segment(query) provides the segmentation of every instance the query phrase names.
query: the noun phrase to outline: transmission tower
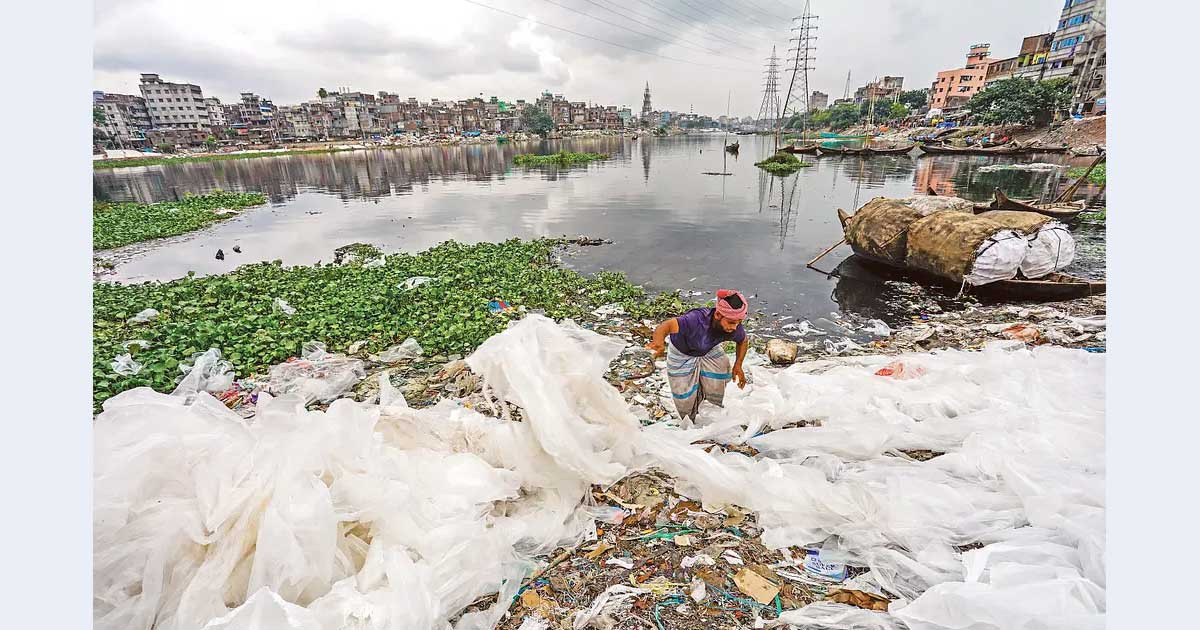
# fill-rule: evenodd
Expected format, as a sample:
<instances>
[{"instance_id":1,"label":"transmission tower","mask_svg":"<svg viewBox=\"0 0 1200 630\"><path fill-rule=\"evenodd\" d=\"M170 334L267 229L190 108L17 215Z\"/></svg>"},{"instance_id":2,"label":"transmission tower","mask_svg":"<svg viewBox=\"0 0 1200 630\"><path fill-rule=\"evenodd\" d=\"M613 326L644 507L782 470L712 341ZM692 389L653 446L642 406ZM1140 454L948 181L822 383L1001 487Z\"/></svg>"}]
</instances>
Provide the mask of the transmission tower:
<instances>
[{"instance_id":1,"label":"transmission tower","mask_svg":"<svg viewBox=\"0 0 1200 630\"><path fill-rule=\"evenodd\" d=\"M795 43L795 47L788 51L793 54L790 82L783 114L786 119L794 115L807 113L809 109L808 71L813 69L811 64L815 59L814 55L816 35L812 33L817 29L815 21L818 17L811 14L809 3L806 1L803 13L793 19L794 25L791 30L796 35L788 40Z\"/></svg>"},{"instance_id":2,"label":"transmission tower","mask_svg":"<svg viewBox=\"0 0 1200 630\"><path fill-rule=\"evenodd\" d=\"M763 97L756 123L756 129L760 131L774 126L781 115L780 108L780 101L778 91L778 79L779 73L776 49L773 45L771 56L767 60L767 68L764 75L765 79L763 91Z\"/></svg>"}]
</instances>

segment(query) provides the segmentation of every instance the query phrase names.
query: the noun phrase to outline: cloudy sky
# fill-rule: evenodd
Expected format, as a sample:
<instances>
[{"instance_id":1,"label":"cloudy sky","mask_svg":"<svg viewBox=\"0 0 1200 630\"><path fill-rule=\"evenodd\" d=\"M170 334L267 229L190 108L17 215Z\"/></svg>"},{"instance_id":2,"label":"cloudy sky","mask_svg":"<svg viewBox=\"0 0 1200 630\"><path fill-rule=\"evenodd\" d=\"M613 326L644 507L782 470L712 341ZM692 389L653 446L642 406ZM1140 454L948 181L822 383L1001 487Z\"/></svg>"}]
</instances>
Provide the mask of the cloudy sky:
<instances>
[{"instance_id":1,"label":"cloudy sky","mask_svg":"<svg viewBox=\"0 0 1200 630\"><path fill-rule=\"evenodd\" d=\"M319 87L394 92L406 97L456 99L479 95L531 99L545 89L572 99L640 108L642 87L649 81L655 108L723 115L730 93L733 115L756 115L762 98L762 75L773 44L786 55L791 17L803 12L804 0L390 0L251 2L244 0L95 0L94 89L136 94L139 72L158 72L165 80L198 83L206 94L231 103L241 91L252 91L285 105L312 99ZM969 44L991 42L994 58L1016 55L1022 37L1054 29L1062 0L971 0L967 3L926 0L811 0L819 29L809 87L841 97L849 70L853 90L874 76L903 75L906 88L927 87L938 71L962 65Z\"/></svg>"}]
</instances>

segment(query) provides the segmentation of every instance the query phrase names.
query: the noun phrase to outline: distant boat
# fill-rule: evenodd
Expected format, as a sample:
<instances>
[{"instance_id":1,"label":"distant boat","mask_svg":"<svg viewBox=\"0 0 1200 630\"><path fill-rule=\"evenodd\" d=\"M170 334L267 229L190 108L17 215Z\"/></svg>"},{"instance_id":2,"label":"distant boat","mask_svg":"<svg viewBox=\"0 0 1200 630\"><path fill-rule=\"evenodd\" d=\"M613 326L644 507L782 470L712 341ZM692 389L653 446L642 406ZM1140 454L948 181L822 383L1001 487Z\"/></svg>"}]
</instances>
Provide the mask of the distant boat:
<instances>
[{"instance_id":1,"label":"distant boat","mask_svg":"<svg viewBox=\"0 0 1200 630\"><path fill-rule=\"evenodd\" d=\"M732 154L737 154L740 150L739 142L735 142L735 143L725 146L726 151Z\"/></svg>"}]
</instances>

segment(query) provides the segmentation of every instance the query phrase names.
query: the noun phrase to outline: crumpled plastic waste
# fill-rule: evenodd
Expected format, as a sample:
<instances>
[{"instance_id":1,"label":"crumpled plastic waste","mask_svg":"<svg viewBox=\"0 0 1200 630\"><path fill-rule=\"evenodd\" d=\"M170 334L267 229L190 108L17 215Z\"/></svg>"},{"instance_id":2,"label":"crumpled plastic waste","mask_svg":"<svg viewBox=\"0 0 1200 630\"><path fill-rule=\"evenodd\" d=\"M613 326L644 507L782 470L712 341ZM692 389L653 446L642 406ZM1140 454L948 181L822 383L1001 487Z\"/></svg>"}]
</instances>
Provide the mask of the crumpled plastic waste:
<instances>
[{"instance_id":1,"label":"crumpled plastic waste","mask_svg":"<svg viewBox=\"0 0 1200 630\"><path fill-rule=\"evenodd\" d=\"M122 343L122 348L126 350L127 352L136 353L146 349L150 347L150 342L142 339L136 339L134 340L129 340Z\"/></svg>"},{"instance_id":2,"label":"crumpled plastic waste","mask_svg":"<svg viewBox=\"0 0 1200 630\"><path fill-rule=\"evenodd\" d=\"M407 279L399 286L403 290L411 290L421 285L434 280L434 278L426 276L415 276Z\"/></svg>"},{"instance_id":3,"label":"crumpled plastic waste","mask_svg":"<svg viewBox=\"0 0 1200 630\"><path fill-rule=\"evenodd\" d=\"M296 314L296 309L291 306L285 299L276 297L273 302L274 308L282 312L286 315L290 316Z\"/></svg>"},{"instance_id":4,"label":"crumpled plastic waste","mask_svg":"<svg viewBox=\"0 0 1200 630\"><path fill-rule=\"evenodd\" d=\"M409 337L405 341L398 345L389 348L383 352L377 355L370 355L369 358L373 361L385 363L392 363L404 360L418 359L423 355L424 351L415 338Z\"/></svg>"},{"instance_id":5,"label":"crumpled plastic waste","mask_svg":"<svg viewBox=\"0 0 1200 630\"><path fill-rule=\"evenodd\" d=\"M119 375L135 375L139 373L143 367L140 363L133 359L130 353L116 355L111 363L112 370Z\"/></svg>"},{"instance_id":6,"label":"crumpled plastic waste","mask_svg":"<svg viewBox=\"0 0 1200 630\"><path fill-rule=\"evenodd\" d=\"M148 308L141 311L127 321L130 323L146 323L155 319L159 316L159 311L152 308Z\"/></svg>"},{"instance_id":7,"label":"crumpled plastic waste","mask_svg":"<svg viewBox=\"0 0 1200 630\"><path fill-rule=\"evenodd\" d=\"M885 613L824 601L786 612L773 625L879 629L960 627L1102 627L1105 612L1104 355L1014 342L967 351L839 359L775 370L754 366L754 386L727 392L724 408L710 408L704 425L688 430L661 424L640 428L621 397L603 376L625 343L564 323L530 315L484 342L466 361L497 401L520 406L521 422L485 416L447 400L420 410L392 403L377 405L337 399L326 411L307 411L303 395L259 396L256 416L246 421L203 392L190 401L138 387L112 397L94 423L94 627L104 630L133 627L187 630L258 609L286 630L311 630L308 618L283 603L307 610L323 630L355 627L445 630L456 615L481 596L499 592L498 605L462 616L454 630L478 630L499 619L521 586L532 558L580 543L596 524L584 506L593 484L607 485L633 471L655 469L675 479L676 489L704 505L735 505L757 513L762 543L772 548L805 547L839 555L847 565L869 568L874 583L895 599ZM620 617L648 589L614 584L572 620L579 630L607 615ZM874 373L895 359L922 365L927 373L900 386ZM707 448L698 439L731 445L761 433L752 443L775 442L758 456ZM890 455L914 448L940 453L924 462ZM687 583L654 585L686 599Z\"/></svg>"},{"instance_id":8,"label":"crumpled plastic waste","mask_svg":"<svg viewBox=\"0 0 1200 630\"><path fill-rule=\"evenodd\" d=\"M266 389L271 395L278 395L295 393L301 395L306 404L314 401L328 403L338 398L366 376L363 361L340 354L327 352L323 343L312 341L304 345L301 357L294 357L271 368Z\"/></svg>"},{"instance_id":9,"label":"crumpled plastic waste","mask_svg":"<svg viewBox=\"0 0 1200 630\"><path fill-rule=\"evenodd\" d=\"M592 315L603 318L615 315L622 315L626 313L622 305L618 303L610 303L602 306L592 311Z\"/></svg>"},{"instance_id":10,"label":"crumpled plastic waste","mask_svg":"<svg viewBox=\"0 0 1200 630\"><path fill-rule=\"evenodd\" d=\"M189 401L199 392L219 393L229 389L232 385L235 377L233 365L228 361L223 359L220 351L214 347L204 352L193 355L188 362L179 363L179 369L184 375L173 391L173 395L181 397Z\"/></svg>"}]
</instances>

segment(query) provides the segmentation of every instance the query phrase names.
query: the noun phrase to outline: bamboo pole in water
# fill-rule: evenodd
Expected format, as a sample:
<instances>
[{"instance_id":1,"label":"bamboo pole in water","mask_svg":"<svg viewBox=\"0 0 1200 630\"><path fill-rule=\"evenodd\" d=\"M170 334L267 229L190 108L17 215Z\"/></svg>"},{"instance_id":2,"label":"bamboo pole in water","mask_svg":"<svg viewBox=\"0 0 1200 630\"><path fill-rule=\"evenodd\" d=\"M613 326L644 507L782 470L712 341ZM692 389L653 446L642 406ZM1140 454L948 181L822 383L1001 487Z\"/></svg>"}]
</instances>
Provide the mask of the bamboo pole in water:
<instances>
[{"instance_id":1,"label":"bamboo pole in water","mask_svg":"<svg viewBox=\"0 0 1200 630\"><path fill-rule=\"evenodd\" d=\"M1102 152L1089 166L1086 171L1061 194L1053 200L1056 203L1066 201L1070 201L1078 187L1088 177L1095 167L1105 159L1105 156Z\"/></svg>"}]
</instances>

